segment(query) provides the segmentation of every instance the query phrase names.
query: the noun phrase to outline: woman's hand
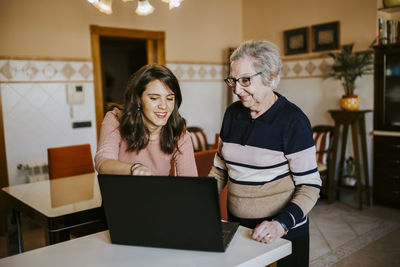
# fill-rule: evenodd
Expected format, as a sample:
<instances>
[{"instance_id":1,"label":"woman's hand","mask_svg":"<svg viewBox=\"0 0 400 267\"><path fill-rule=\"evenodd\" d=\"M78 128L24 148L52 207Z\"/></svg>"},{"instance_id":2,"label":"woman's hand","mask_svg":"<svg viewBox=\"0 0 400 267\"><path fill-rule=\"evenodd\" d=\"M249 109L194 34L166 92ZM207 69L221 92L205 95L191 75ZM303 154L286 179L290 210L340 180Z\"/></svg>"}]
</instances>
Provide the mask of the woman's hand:
<instances>
[{"instance_id":1,"label":"woman's hand","mask_svg":"<svg viewBox=\"0 0 400 267\"><path fill-rule=\"evenodd\" d=\"M132 170L132 175L145 175L149 176L154 174L152 172L151 169L144 165L140 164L137 165L139 166L134 167Z\"/></svg>"},{"instance_id":2,"label":"woman's hand","mask_svg":"<svg viewBox=\"0 0 400 267\"><path fill-rule=\"evenodd\" d=\"M252 238L260 242L267 243L271 243L273 242L284 235L284 230L280 223L277 221L263 221L263 222L255 227L251 234Z\"/></svg>"}]
</instances>

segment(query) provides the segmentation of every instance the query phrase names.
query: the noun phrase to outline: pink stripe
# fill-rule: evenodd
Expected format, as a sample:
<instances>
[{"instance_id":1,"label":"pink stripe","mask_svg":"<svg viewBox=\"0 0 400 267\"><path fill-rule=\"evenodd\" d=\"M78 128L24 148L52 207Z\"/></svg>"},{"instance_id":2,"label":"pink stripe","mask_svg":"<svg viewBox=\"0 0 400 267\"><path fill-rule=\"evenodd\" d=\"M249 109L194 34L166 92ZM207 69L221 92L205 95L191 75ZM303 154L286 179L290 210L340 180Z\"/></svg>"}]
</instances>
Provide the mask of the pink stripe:
<instances>
[{"instance_id":1,"label":"pink stripe","mask_svg":"<svg viewBox=\"0 0 400 267\"><path fill-rule=\"evenodd\" d=\"M296 172L303 172L311 170L317 168L316 155L315 146L312 147L304 150L288 155L286 155L289 161L289 163L291 171Z\"/></svg>"},{"instance_id":2,"label":"pink stripe","mask_svg":"<svg viewBox=\"0 0 400 267\"><path fill-rule=\"evenodd\" d=\"M272 150L260 148L249 146L244 146L237 144L223 142L222 147L222 154L225 160L237 163L245 164L259 167L263 167L272 166L286 161L287 160L284 156L283 152L274 151Z\"/></svg>"}]
</instances>

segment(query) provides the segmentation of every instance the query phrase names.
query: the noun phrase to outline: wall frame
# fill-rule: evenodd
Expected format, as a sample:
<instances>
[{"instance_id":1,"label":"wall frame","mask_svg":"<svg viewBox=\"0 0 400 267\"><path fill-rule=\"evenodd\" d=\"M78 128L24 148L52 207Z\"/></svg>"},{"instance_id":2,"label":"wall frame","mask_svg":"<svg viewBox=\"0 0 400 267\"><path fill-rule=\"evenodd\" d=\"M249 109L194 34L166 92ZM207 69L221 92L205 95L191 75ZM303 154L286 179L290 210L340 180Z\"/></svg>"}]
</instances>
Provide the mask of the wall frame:
<instances>
[{"instance_id":1,"label":"wall frame","mask_svg":"<svg viewBox=\"0 0 400 267\"><path fill-rule=\"evenodd\" d=\"M284 39L285 55L290 55L294 54L307 53L308 51L308 27L302 27L304 28L299 28L291 30L284 31Z\"/></svg>"},{"instance_id":2,"label":"wall frame","mask_svg":"<svg viewBox=\"0 0 400 267\"><path fill-rule=\"evenodd\" d=\"M340 34L339 29L340 25L338 20L336 22L314 25L312 27L312 41L313 47L312 51L314 52L330 50L339 49L340 42L339 39Z\"/></svg>"}]
</instances>

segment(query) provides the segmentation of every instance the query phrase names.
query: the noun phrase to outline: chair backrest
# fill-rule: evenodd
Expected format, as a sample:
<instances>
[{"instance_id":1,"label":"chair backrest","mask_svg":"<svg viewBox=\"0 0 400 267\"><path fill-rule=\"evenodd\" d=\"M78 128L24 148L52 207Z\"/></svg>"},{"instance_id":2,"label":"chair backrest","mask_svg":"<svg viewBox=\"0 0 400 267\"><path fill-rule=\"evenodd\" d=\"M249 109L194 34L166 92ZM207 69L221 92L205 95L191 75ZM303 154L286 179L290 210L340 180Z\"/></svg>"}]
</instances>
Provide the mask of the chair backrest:
<instances>
[{"instance_id":1,"label":"chair backrest","mask_svg":"<svg viewBox=\"0 0 400 267\"><path fill-rule=\"evenodd\" d=\"M220 134L218 133L216 133L215 136L214 145L213 143L212 149L217 149L218 148L219 138Z\"/></svg>"},{"instance_id":2,"label":"chair backrest","mask_svg":"<svg viewBox=\"0 0 400 267\"><path fill-rule=\"evenodd\" d=\"M187 127L187 129L189 132L191 136L192 141L194 150L195 152L207 150L208 145L207 138L205 133L200 127L196 127L192 126L193 127Z\"/></svg>"},{"instance_id":3,"label":"chair backrest","mask_svg":"<svg viewBox=\"0 0 400 267\"><path fill-rule=\"evenodd\" d=\"M215 154L217 151L217 149L211 149L213 150L208 150L197 152L194 153L198 174L200 176L208 176L210 170L213 165Z\"/></svg>"},{"instance_id":4,"label":"chair backrest","mask_svg":"<svg viewBox=\"0 0 400 267\"><path fill-rule=\"evenodd\" d=\"M59 178L87 173L94 172L93 160L92 158L90 144L85 144L81 145L77 145L52 148L48 148L48 156L49 178L52 179Z\"/></svg>"},{"instance_id":5,"label":"chair backrest","mask_svg":"<svg viewBox=\"0 0 400 267\"><path fill-rule=\"evenodd\" d=\"M317 125L313 127L312 128L314 141L316 148L317 158L317 162L323 164L328 164L332 150L333 137L333 133L334 127L329 125Z\"/></svg>"},{"instance_id":6,"label":"chair backrest","mask_svg":"<svg viewBox=\"0 0 400 267\"><path fill-rule=\"evenodd\" d=\"M215 153L217 153L218 149L210 149L212 150L208 150L197 152L195 152L195 159L198 172L198 176L208 176L214 161ZM227 187L225 186L223 190L220 193L219 197L220 207L221 219L226 220L228 220L227 209Z\"/></svg>"}]
</instances>

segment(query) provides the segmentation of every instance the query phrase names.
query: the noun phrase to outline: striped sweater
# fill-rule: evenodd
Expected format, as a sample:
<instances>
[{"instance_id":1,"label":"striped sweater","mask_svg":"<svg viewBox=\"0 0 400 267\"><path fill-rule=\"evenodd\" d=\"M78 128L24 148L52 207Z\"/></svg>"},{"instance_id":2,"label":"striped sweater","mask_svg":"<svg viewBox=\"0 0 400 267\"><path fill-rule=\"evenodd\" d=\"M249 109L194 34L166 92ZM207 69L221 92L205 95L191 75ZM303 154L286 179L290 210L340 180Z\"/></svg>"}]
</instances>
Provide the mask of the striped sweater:
<instances>
[{"instance_id":1,"label":"striped sweater","mask_svg":"<svg viewBox=\"0 0 400 267\"><path fill-rule=\"evenodd\" d=\"M228 184L228 212L237 218L250 219L260 219L265 218L274 219L284 223L291 230L308 223L307 214L315 204L319 196L321 181L317 168L315 147L310 122L304 113L296 106L281 95L276 93L279 99L263 114L255 119L251 118L249 110L242 105L240 101L234 103L226 110L221 128L218 152L215 157L214 164L209 175L217 178L220 191L227 182Z\"/></svg>"}]
</instances>

